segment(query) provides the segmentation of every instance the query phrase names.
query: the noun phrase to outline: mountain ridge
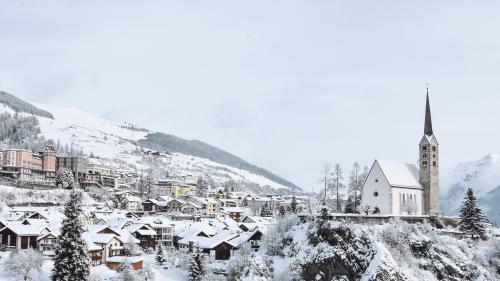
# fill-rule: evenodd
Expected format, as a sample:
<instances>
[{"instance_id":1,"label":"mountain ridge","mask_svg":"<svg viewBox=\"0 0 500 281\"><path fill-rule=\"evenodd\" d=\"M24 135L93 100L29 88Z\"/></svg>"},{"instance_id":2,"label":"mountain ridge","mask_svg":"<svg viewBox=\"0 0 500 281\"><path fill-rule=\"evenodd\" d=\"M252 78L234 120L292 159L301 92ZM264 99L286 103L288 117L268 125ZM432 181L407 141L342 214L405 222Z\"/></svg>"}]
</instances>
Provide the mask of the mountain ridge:
<instances>
[{"instance_id":1,"label":"mountain ridge","mask_svg":"<svg viewBox=\"0 0 500 281\"><path fill-rule=\"evenodd\" d=\"M293 191L301 191L296 185L274 174L224 150L198 140L188 140L166 133L151 131L126 122L119 123L104 119L78 109L54 107L50 105L38 104L34 105L5 92L1 92L0 102L9 108L2 108L6 113L19 113L37 117L42 137L66 144L70 144L78 150L82 150L88 155L92 154L107 158L114 162L141 170L150 170L152 165L167 169L171 169L179 173L198 173L202 176L206 171L220 181L233 179L259 185L263 189L271 188L282 189L288 188ZM154 164L144 160L142 155L136 153L141 147L167 153L171 155L163 155L163 162ZM252 190L257 189L253 185Z\"/></svg>"}]
</instances>

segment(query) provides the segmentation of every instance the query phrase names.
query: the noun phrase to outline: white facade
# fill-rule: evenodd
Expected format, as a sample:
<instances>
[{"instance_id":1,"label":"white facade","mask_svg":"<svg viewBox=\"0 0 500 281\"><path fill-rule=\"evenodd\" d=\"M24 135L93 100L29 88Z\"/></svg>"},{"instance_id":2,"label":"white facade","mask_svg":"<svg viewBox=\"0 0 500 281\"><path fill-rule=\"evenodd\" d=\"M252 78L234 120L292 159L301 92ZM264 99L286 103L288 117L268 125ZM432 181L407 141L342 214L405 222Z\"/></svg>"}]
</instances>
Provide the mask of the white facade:
<instances>
[{"instance_id":1,"label":"white facade","mask_svg":"<svg viewBox=\"0 0 500 281\"><path fill-rule=\"evenodd\" d=\"M362 195L362 205L369 205L375 209L378 209L381 215L422 215L423 193L423 189L418 180L418 170L416 166L397 162L383 161L376 160L371 169L363 186Z\"/></svg>"}]
</instances>

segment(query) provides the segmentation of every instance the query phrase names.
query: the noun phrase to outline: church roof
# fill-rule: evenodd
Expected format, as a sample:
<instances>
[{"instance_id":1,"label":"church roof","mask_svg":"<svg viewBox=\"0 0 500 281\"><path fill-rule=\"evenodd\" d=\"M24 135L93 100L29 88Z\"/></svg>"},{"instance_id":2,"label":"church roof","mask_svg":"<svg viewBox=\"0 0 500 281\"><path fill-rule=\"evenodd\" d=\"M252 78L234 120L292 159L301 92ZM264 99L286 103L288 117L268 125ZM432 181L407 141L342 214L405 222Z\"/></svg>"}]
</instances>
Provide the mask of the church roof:
<instances>
[{"instance_id":1,"label":"church roof","mask_svg":"<svg viewBox=\"0 0 500 281\"><path fill-rule=\"evenodd\" d=\"M423 188L422 187L419 181L419 173L418 169L416 165L399 162L383 160L376 160L381 168L385 176L391 187Z\"/></svg>"}]
</instances>

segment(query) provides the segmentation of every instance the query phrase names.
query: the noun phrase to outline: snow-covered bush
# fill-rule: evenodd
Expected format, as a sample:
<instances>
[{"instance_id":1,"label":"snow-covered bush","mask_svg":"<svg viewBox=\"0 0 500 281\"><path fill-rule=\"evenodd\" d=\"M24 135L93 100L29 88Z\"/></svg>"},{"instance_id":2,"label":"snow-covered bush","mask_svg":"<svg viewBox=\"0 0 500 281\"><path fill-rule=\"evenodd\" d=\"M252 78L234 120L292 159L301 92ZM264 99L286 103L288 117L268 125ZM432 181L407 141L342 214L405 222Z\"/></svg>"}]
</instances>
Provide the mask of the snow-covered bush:
<instances>
[{"instance_id":1,"label":"snow-covered bush","mask_svg":"<svg viewBox=\"0 0 500 281\"><path fill-rule=\"evenodd\" d=\"M265 281L272 280L272 272L271 259L263 256L257 255L249 249L250 250L244 250L233 256L228 264L227 273L228 274L227 279L229 281Z\"/></svg>"},{"instance_id":2,"label":"snow-covered bush","mask_svg":"<svg viewBox=\"0 0 500 281\"><path fill-rule=\"evenodd\" d=\"M16 276L16 280L32 281L38 280L39 271L43 263L43 256L38 252L30 248L29 249L12 252L10 256L3 266L4 266L5 270Z\"/></svg>"},{"instance_id":3,"label":"snow-covered bush","mask_svg":"<svg viewBox=\"0 0 500 281\"><path fill-rule=\"evenodd\" d=\"M372 243L367 233L350 225L327 221L319 221L311 225L307 235L307 240L308 244L300 246L301 251L297 260L301 268L301 277L305 280L316 280L320 281L341 280L346 277L349 280L354 280L367 269L376 251L373 248Z\"/></svg>"},{"instance_id":4,"label":"snow-covered bush","mask_svg":"<svg viewBox=\"0 0 500 281\"><path fill-rule=\"evenodd\" d=\"M287 216L277 221L276 225L273 228L269 230L263 242L263 248L266 249L267 254L271 256L284 256L283 250L289 245L293 239L290 235L290 230L300 222L297 216L291 215L292 216Z\"/></svg>"},{"instance_id":5,"label":"snow-covered bush","mask_svg":"<svg viewBox=\"0 0 500 281\"><path fill-rule=\"evenodd\" d=\"M67 168L63 167L57 171L55 179L56 185L65 188L69 188L69 189L73 188L75 184L74 179L74 177L72 171Z\"/></svg>"}]
</instances>

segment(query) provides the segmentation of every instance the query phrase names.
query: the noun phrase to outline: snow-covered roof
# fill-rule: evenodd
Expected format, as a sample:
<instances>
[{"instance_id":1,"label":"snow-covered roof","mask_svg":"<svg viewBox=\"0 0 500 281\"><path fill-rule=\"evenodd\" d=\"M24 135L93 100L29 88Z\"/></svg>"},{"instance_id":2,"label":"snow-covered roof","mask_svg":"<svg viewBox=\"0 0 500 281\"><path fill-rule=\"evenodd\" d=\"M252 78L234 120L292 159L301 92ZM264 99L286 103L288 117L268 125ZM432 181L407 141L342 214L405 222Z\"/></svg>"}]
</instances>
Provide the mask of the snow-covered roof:
<instances>
[{"instance_id":1,"label":"snow-covered roof","mask_svg":"<svg viewBox=\"0 0 500 281\"><path fill-rule=\"evenodd\" d=\"M25 225L20 223L14 222L11 223L8 223L6 227L2 229L4 229L8 228L19 236L37 236L41 234L43 230L47 230L47 232L50 232L46 226L44 225Z\"/></svg>"},{"instance_id":2,"label":"snow-covered roof","mask_svg":"<svg viewBox=\"0 0 500 281\"><path fill-rule=\"evenodd\" d=\"M381 168L384 174L390 185L390 186L397 187L422 188L422 187L418 179L420 174L416 165L399 162L383 160L376 160Z\"/></svg>"}]
</instances>

